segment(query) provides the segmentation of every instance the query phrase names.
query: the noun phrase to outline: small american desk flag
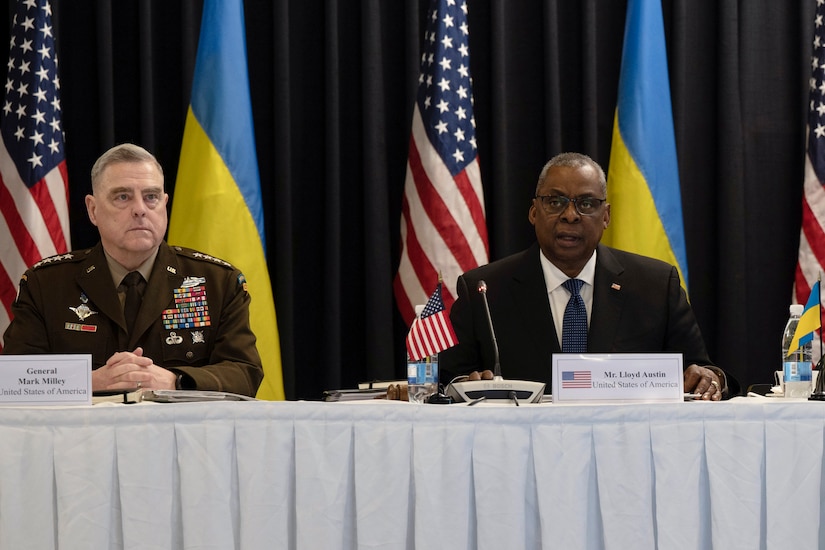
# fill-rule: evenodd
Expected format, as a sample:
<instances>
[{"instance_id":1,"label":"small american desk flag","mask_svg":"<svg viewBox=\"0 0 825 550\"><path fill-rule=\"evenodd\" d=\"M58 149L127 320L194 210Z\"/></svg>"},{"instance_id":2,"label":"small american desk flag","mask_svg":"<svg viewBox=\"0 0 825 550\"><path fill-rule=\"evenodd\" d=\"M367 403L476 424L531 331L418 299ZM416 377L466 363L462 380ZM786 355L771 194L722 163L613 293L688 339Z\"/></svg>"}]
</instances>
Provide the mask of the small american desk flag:
<instances>
[{"instance_id":1,"label":"small american desk flag","mask_svg":"<svg viewBox=\"0 0 825 550\"><path fill-rule=\"evenodd\" d=\"M454 346L458 343L457 338L445 310L442 298L442 284L439 280L438 285L426 304L420 316L414 319L406 340L407 350L411 360L417 360L428 355L432 355Z\"/></svg>"},{"instance_id":2,"label":"small american desk flag","mask_svg":"<svg viewBox=\"0 0 825 550\"><path fill-rule=\"evenodd\" d=\"M68 204L68 178L66 168L59 88L58 67L53 26L51 20L51 6L48 0L18 0L13 22L3 104L0 115L0 233L0 339L11 319L11 306L16 296L17 283L27 267L48 256L66 253L70 248Z\"/></svg>"}]
</instances>

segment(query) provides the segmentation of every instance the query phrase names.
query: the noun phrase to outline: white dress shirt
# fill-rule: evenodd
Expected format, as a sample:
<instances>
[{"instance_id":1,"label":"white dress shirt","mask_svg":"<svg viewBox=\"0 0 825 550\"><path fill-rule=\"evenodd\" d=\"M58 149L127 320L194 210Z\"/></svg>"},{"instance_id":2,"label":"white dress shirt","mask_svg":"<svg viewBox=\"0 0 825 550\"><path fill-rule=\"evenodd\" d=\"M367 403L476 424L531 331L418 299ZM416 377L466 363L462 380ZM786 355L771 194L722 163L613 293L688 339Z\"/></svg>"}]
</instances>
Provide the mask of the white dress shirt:
<instances>
[{"instance_id":1,"label":"white dress shirt","mask_svg":"<svg viewBox=\"0 0 825 550\"><path fill-rule=\"evenodd\" d=\"M571 293L562 285L569 277L553 264L540 251L540 258L554 323L559 343L561 344L564 312L570 297ZM590 323L593 301L593 285L595 274L596 250L576 277L584 282L581 288L580 293L586 307L588 328Z\"/></svg>"}]
</instances>

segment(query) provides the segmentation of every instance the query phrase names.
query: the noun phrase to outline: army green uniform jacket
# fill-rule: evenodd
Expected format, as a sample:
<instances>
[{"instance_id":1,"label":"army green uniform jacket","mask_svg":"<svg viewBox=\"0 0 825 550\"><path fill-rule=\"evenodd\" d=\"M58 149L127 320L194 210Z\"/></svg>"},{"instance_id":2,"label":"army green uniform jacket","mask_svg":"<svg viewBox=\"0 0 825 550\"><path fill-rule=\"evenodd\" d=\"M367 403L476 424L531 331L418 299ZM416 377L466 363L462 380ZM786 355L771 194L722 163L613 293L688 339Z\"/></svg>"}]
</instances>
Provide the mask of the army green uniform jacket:
<instances>
[{"instance_id":1,"label":"army green uniform jacket","mask_svg":"<svg viewBox=\"0 0 825 550\"><path fill-rule=\"evenodd\" d=\"M254 396L263 376L261 361L256 348L256 338L249 326L249 296L243 274L228 263L193 250L171 246L162 242L142 299L133 335L127 335L124 314L101 244L92 248L47 258L34 265L22 277L17 298L12 308L13 320L5 333L3 353L8 354L92 354L93 368L99 368L117 351L132 351L139 345L154 363L182 375L182 388L223 391Z\"/></svg>"}]
</instances>

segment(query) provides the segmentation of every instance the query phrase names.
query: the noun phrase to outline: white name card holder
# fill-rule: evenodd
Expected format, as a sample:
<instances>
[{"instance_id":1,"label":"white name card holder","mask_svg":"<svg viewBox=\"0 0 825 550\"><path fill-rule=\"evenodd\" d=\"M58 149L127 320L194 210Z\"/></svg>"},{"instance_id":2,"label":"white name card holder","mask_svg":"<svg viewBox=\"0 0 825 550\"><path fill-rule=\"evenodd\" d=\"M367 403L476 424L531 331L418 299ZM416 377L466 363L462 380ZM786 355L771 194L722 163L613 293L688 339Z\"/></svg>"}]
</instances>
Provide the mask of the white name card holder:
<instances>
[{"instance_id":1,"label":"white name card holder","mask_svg":"<svg viewBox=\"0 0 825 550\"><path fill-rule=\"evenodd\" d=\"M554 354L552 362L552 386L553 402L684 402L683 357L680 353L617 354Z\"/></svg>"},{"instance_id":2,"label":"white name card holder","mask_svg":"<svg viewBox=\"0 0 825 550\"><path fill-rule=\"evenodd\" d=\"M0 405L92 405L92 384L91 380L92 366L90 353L77 355L0 355Z\"/></svg>"}]
</instances>

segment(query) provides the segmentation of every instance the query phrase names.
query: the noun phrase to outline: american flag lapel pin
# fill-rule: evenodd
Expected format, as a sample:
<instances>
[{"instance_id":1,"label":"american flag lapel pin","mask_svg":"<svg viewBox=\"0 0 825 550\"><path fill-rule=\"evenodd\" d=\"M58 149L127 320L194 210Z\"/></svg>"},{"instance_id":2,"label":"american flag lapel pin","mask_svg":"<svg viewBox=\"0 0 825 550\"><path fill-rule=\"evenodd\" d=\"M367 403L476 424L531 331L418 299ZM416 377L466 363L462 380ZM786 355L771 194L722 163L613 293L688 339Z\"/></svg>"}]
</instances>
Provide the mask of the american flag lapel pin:
<instances>
[{"instance_id":1,"label":"american flag lapel pin","mask_svg":"<svg viewBox=\"0 0 825 550\"><path fill-rule=\"evenodd\" d=\"M612 289L617 291L621 290L621 285L617 283L612 283L611 286Z\"/></svg>"}]
</instances>

